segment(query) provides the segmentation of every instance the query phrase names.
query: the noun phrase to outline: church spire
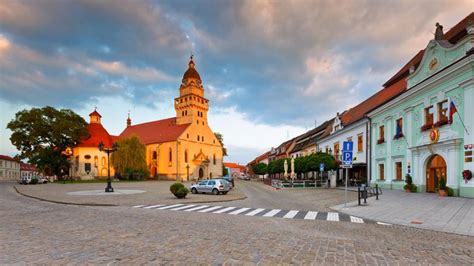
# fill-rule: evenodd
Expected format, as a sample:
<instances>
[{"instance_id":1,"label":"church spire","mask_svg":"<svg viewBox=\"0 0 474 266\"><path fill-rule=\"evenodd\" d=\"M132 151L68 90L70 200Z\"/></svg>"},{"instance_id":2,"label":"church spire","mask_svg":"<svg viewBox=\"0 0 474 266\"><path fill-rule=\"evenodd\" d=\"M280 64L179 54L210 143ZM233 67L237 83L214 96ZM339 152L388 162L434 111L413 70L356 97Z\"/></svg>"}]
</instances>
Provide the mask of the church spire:
<instances>
[{"instance_id":1,"label":"church spire","mask_svg":"<svg viewBox=\"0 0 474 266\"><path fill-rule=\"evenodd\" d=\"M130 109L128 112L128 117L126 121L127 125L127 127L130 127L132 122L130 116Z\"/></svg>"}]
</instances>

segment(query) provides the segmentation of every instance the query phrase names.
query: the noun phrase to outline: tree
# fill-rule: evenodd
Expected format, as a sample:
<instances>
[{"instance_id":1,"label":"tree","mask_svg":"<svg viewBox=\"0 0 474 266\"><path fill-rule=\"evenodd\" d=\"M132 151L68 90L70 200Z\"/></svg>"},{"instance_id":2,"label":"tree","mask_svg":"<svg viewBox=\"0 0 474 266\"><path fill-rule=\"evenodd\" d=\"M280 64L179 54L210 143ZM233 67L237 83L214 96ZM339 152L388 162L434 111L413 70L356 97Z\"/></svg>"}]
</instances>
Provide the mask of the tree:
<instances>
[{"instance_id":1,"label":"tree","mask_svg":"<svg viewBox=\"0 0 474 266\"><path fill-rule=\"evenodd\" d=\"M223 176L228 176L229 174L229 173L227 166L226 168L224 164L222 165L223 169Z\"/></svg>"},{"instance_id":2,"label":"tree","mask_svg":"<svg viewBox=\"0 0 474 266\"><path fill-rule=\"evenodd\" d=\"M228 154L227 155L227 150L224 146L224 142L223 135L220 133L217 132L213 134L215 135L215 136L218 140L222 146L222 148L223 156L227 156Z\"/></svg>"},{"instance_id":3,"label":"tree","mask_svg":"<svg viewBox=\"0 0 474 266\"><path fill-rule=\"evenodd\" d=\"M146 162L146 148L144 144L142 144L137 136L131 136L131 137L122 139L118 142L119 146L118 150L112 154L111 161L116 172L121 175L125 175L125 179L129 178L134 179L141 179L144 177L149 176L148 168Z\"/></svg>"},{"instance_id":4,"label":"tree","mask_svg":"<svg viewBox=\"0 0 474 266\"><path fill-rule=\"evenodd\" d=\"M263 175L267 174L268 168L267 164L263 163L259 163L253 167L253 170L255 174L259 175Z\"/></svg>"},{"instance_id":5,"label":"tree","mask_svg":"<svg viewBox=\"0 0 474 266\"><path fill-rule=\"evenodd\" d=\"M71 110L67 109L62 109L58 110L49 106L41 108L33 108L30 110L23 110L16 113L15 118L8 123L7 128L13 132L10 138L11 142L20 152L19 158L24 159L28 159L30 163L36 165L39 169L47 174L53 174L60 175L60 168L69 167L68 159L62 153L68 148L76 146L81 139L89 136L86 121Z\"/></svg>"}]
</instances>

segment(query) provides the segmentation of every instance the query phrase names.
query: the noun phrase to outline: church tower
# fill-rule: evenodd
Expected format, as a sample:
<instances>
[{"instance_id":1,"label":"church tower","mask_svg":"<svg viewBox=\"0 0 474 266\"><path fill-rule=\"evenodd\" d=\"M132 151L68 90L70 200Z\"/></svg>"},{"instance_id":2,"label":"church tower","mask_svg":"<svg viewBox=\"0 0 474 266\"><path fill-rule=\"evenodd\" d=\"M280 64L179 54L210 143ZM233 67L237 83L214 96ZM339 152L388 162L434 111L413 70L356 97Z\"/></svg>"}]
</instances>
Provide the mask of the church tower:
<instances>
[{"instance_id":1,"label":"church tower","mask_svg":"<svg viewBox=\"0 0 474 266\"><path fill-rule=\"evenodd\" d=\"M190 58L187 71L183 74L182 83L180 87L180 96L175 99L176 123L179 125L192 123L203 124L207 124L208 100L204 96L204 89L202 85L202 81L199 74L195 68L194 60L192 55Z\"/></svg>"}]
</instances>

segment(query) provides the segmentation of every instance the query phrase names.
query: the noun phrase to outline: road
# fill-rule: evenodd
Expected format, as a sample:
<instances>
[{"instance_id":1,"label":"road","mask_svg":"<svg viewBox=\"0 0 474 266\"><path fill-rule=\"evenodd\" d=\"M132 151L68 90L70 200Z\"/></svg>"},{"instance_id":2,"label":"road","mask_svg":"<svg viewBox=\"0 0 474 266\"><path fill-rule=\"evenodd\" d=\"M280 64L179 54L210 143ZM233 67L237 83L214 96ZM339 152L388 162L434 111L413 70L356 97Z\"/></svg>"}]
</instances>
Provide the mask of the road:
<instances>
[{"instance_id":1,"label":"road","mask_svg":"<svg viewBox=\"0 0 474 266\"><path fill-rule=\"evenodd\" d=\"M474 240L470 237L428 231L405 227L312 220L274 218L239 215L231 215L123 207L90 207L55 204L23 197L15 193L11 183L0 183L0 264L28 263L43 264L87 263L98 264L114 263L121 264L164 264L175 263L226 264L255 263L338 264L438 263L447 264L471 264L474 260ZM264 187L242 189L251 194L246 204L251 200L260 201L266 207L278 206L278 199L282 194L266 192Z\"/></svg>"}]
</instances>

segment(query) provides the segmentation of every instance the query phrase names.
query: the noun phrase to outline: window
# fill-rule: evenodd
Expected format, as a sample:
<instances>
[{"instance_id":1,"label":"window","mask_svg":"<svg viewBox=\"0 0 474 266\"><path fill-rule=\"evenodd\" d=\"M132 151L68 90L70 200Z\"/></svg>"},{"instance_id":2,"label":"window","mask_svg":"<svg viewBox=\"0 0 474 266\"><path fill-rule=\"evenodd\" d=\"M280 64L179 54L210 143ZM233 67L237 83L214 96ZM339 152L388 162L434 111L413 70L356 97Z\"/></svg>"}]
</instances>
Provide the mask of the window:
<instances>
[{"instance_id":1,"label":"window","mask_svg":"<svg viewBox=\"0 0 474 266\"><path fill-rule=\"evenodd\" d=\"M185 150L184 157L185 162L187 163L188 161L188 154L187 150Z\"/></svg>"},{"instance_id":2,"label":"window","mask_svg":"<svg viewBox=\"0 0 474 266\"><path fill-rule=\"evenodd\" d=\"M187 138L189 139L189 134L187 134Z\"/></svg>"},{"instance_id":3,"label":"window","mask_svg":"<svg viewBox=\"0 0 474 266\"><path fill-rule=\"evenodd\" d=\"M155 151L153 151L152 155L152 159L155 160L157 159L157 152Z\"/></svg>"},{"instance_id":4,"label":"window","mask_svg":"<svg viewBox=\"0 0 474 266\"><path fill-rule=\"evenodd\" d=\"M395 164L395 168L396 172L395 179L399 181L402 180L402 162L396 162Z\"/></svg>"},{"instance_id":5,"label":"window","mask_svg":"<svg viewBox=\"0 0 474 266\"><path fill-rule=\"evenodd\" d=\"M334 154L335 158L338 158L339 156L339 142L338 142L334 144Z\"/></svg>"},{"instance_id":6,"label":"window","mask_svg":"<svg viewBox=\"0 0 474 266\"><path fill-rule=\"evenodd\" d=\"M94 156L94 167L96 167L97 169L98 165L98 156Z\"/></svg>"},{"instance_id":7,"label":"window","mask_svg":"<svg viewBox=\"0 0 474 266\"><path fill-rule=\"evenodd\" d=\"M443 125L448 123L448 100L445 100L437 104L438 106L438 124Z\"/></svg>"},{"instance_id":8,"label":"window","mask_svg":"<svg viewBox=\"0 0 474 266\"><path fill-rule=\"evenodd\" d=\"M404 136L403 131L403 118L400 118L396 120L395 130L395 134L394 139L398 139Z\"/></svg>"},{"instance_id":9,"label":"window","mask_svg":"<svg viewBox=\"0 0 474 266\"><path fill-rule=\"evenodd\" d=\"M202 142L204 142L204 136L201 138Z\"/></svg>"},{"instance_id":10,"label":"window","mask_svg":"<svg viewBox=\"0 0 474 266\"><path fill-rule=\"evenodd\" d=\"M85 171L88 175L91 171L91 163L86 163L84 164L85 170Z\"/></svg>"},{"instance_id":11,"label":"window","mask_svg":"<svg viewBox=\"0 0 474 266\"><path fill-rule=\"evenodd\" d=\"M169 161L171 164L172 160L172 148L169 148Z\"/></svg>"},{"instance_id":12,"label":"window","mask_svg":"<svg viewBox=\"0 0 474 266\"><path fill-rule=\"evenodd\" d=\"M385 142L384 137L385 133L384 132L384 125L381 125L379 128L379 138L377 143L380 144Z\"/></svg>"},{"instance_id":13,"label":"window","mask_svg":"<svg viewBox=\"0 0 474 266\"><path fill-rule=\"evenodd\" d=\"M379 164L379 178L380 180L384 180L384 164Z\"/></svg>"},{"instance_id":14,"label":"window","mask_svg":"<svg viewBox=\"0 0 474 266\"><path fill-rule=\"evenodd\" d=\"M358 152L362 152L363 150L363 135L358 135L357 140L358 138L358 147L357 145L358 149Z\"/></svg>"},{"instance_id":15,"label":"window","mask_svg":"<svg viewBox=\"0 0 474 266\"><path fill-rule=\"evenodd\" d=\"M200 136L198 134L197 139L198 142L200 140Z\"/></svg>"},{"instance_id":16,"label":"window","mask_svg":"<svg viewBox=\"0 0 474 266\"><path fill-rule=\"evenodd\" d=\"M104 155L101 160L102 162L102 167L105 167L106 163L106 159Z\"/></svg>"},{"instance_id":17,"label":"window","mask_svg":"<svg viewBox=\"0 0 474 266\"><path fill-rule=\"evenodd\" d=\"M434 122L434 117L433 106L430 106L424 109L425 119L425 125L427 126L431 126Z\"/></svg>"},{"instance_id":18,"label":"window","mask_svg":"<svg viewBox=\"0 0 474 266\"><path fill-rule=\"evenodd\" d=\"M217 155L213 154L213 164L216 165L216 156Z\"/></svg>"}]
</instances>

